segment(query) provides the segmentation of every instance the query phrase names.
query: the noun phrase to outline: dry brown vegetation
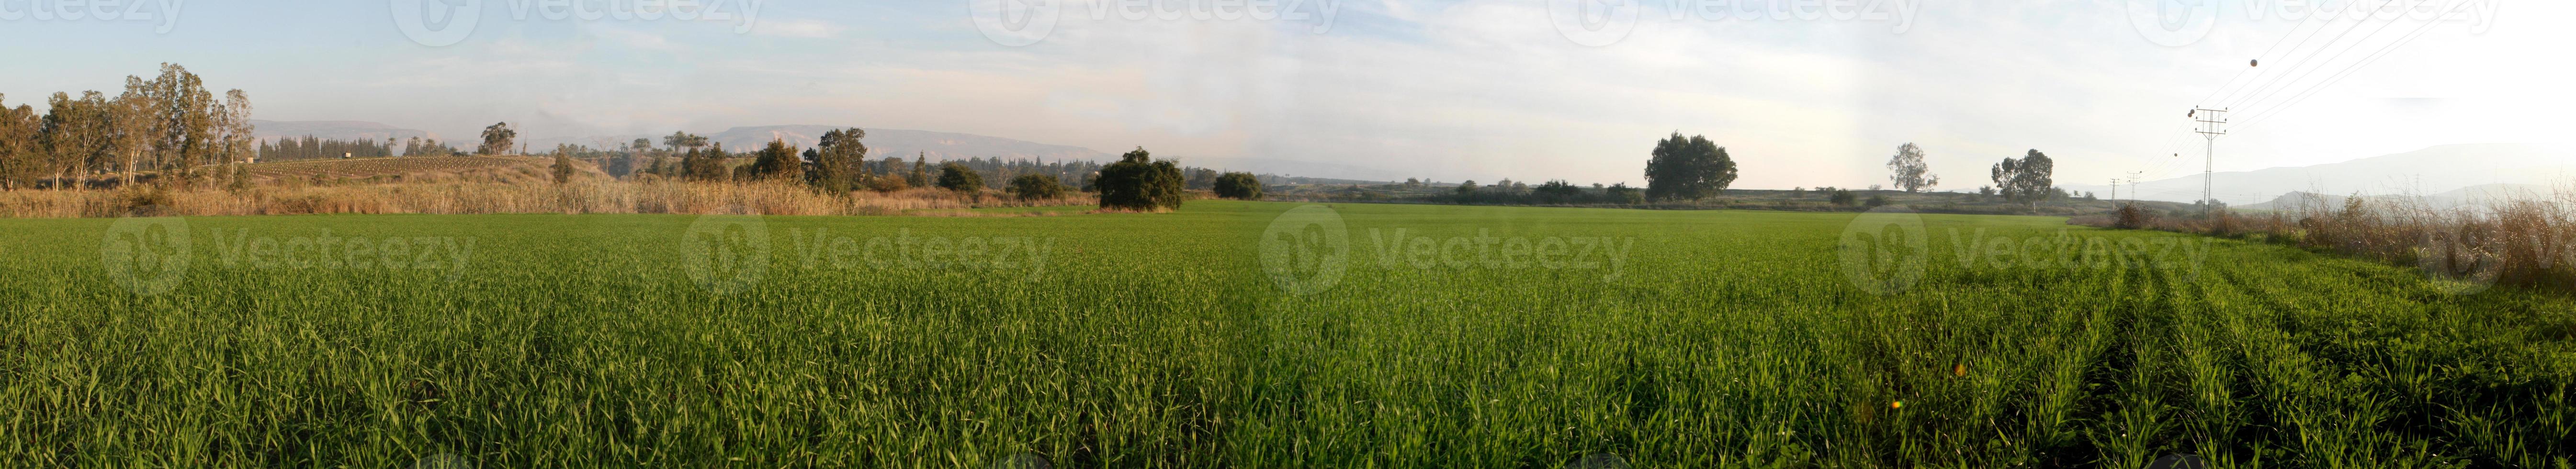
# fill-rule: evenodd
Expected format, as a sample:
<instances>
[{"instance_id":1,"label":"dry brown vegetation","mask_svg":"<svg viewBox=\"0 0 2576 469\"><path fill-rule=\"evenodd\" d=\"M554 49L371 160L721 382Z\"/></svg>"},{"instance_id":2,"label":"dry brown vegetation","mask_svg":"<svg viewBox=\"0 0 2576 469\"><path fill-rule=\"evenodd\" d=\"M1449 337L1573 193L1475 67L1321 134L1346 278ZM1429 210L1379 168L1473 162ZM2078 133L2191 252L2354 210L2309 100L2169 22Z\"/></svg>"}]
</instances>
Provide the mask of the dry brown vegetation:
<instances>
[{"instance_id":1,"label":"dry brown vegetation","mask_svg":"<svg viewBox=\"0 0 2576 469\"><path fill-rule=\"evenodd\" d=\"M2071 223L2105 227L2154 229L2285 244L2419 267L2438 277L2476 283L2576 288L2576 187L2550 195L2528 194L2460 208L2437 208L2411 198L2351 197L2339 208L2312 198L2301 209L2258 214L2223 213L2215 217L2179 219L2154 219L2150 216L2098 216L2075 218Z\"/></svg>"},{"instance_id":2,"label":"dry brown vegetation","mask_svg":"<svg viewBox=\"0 0 2576 469\"><path fill-rule=\"evenodd\" d=\"M111 217L133 215L208 216L336 214L406 214L599 213L676 214L749 213L769 215L917 215L954 216L966 209L1097 204L1084 193L1061 199L1022 202L995 192L964 193L935 189L905 189L885 192L863 191L839 195L820 193L791 181L731 182L687 182L650 176L618 181L586 166L571 183L555 184L541 159L509 157L387 159L386 165L365 166L369 161L302 162L249 165L253 183L249 188L228 189L228 176L175 178L124 189L92 190L27 190L0 192L0 216L26 218Z\"/></svg>"}]
</instances>

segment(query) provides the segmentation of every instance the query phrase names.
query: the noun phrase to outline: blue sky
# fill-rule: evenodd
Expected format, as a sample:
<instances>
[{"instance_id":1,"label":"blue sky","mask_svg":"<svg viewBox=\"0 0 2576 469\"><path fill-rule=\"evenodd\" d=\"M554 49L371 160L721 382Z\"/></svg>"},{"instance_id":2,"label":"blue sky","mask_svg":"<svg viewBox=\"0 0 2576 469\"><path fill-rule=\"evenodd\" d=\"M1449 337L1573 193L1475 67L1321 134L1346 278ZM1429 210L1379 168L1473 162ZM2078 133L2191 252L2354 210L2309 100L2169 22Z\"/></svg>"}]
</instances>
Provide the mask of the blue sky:
<instances>
[{"instance_id":1,"label":"blue sky","mask_svg":"<svg viewBox=\"0 0 2576 469\"><path fill-rule=\"evenodd\" d=\"M2169 178L2198 172L2197 142L2182 138L2183 111L2214 92L2247 89L2243 117L2274 114L2222 142L2221 171L2325 163L2454 143L2547 141L2576 123L2560 111L2575 104L2556 59L2576 38L2554 23L2576 7L2528 0L2398 0L2493 9L2491 16L2422 23L2283 17L2284 0L2226 0L2209 16L2179 22L2190 41L2136 27L2130 1L1978 2L1951 0L1857 0L1857 7L1909 10L1910 17L1845 19L1777 13L1803 0L1735 0L1762 13L1672 14L1699 1L1641 0L1634 23L1619 22L1619 0L1607 4L1616 41L1564 32L1574 0L1456 1L1291 0L1308 19L1094 15L1097 0L722 1L714 6L733 20L550 19L533 0L187 1L151 20L41 17L29 0L0 0L0 90L11 104L37 103L54 91L109 90L165 61L185 64L217 87L250 91L262 120L372 120L456 137L505 119L538 137L717 131L747 125L822 124L962 132L1114 150L1142 145L1162 156L1299 160L1360 165L1443 180L1513 178L1635 183L1653 139L1674 131L1709 135L1744 164L1743 187L1863 186L1883 180L1885 158L1900 143L1921 143L1950 188L1976 188L1990 163L2036 147L2059 159L2060 182L2094 183L2132 170ZM471 33L437 48L402 30L396 8L424 1L480 5ZM1059 13L1045 35L988 36L973 12L1053 5ZM1150 0L1170 11L1243 4L1240 0ZM2241 74L2254 57L2274 57L2268 67ZM2352 67L2387 45L2391 51L2365 68ZM2312 49L2292 49L2284 38L2309 38Z\"/></svg>"}]
</instances>

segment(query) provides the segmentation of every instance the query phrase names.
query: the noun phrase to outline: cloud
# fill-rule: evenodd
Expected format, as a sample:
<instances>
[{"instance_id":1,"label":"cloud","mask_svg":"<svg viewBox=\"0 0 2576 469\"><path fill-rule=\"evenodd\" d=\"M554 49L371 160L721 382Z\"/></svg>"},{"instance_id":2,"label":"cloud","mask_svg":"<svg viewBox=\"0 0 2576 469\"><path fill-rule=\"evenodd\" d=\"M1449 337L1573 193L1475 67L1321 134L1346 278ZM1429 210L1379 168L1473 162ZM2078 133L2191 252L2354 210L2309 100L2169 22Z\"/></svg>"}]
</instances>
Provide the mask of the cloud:
<instances>
[{"instance_id":1,"label":"cloud","mask_svg":"<svg viewBox=\"0 0 2576 469\"><path fill-rule=\"evenodd\" d=\"M766 20L758 23L753 29L754 34L776 37L826 39L838 37L846 28L832 23L818 20Z\"/></svg>"}]
</instances>

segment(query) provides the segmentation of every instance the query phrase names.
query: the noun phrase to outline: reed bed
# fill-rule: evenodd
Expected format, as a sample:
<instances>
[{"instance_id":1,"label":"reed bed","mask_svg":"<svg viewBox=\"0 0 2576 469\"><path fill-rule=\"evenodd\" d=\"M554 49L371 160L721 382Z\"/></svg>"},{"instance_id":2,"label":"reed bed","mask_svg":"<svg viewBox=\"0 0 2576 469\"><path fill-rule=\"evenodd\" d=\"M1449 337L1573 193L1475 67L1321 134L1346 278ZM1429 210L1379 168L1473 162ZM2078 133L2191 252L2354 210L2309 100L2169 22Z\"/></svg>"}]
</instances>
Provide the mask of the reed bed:
<instances>
[{"instance_id":1,"label":"reed bed","mask_svg":"<svg viewBox=\"0 0 2576 469\"><path fill-rule=\"evenodd\" d=\"M2435 277L2478 283L2576 289L2576 189L2561 189L2547 195L2528 193L2442 208L2411 197L2351 197L2336 205L2313 195L2291 209L2259 214L2223 213L2210 218L2162 219L2130 212L2073 219L2072 223L2092 226L2153 229L2277 243L2405 265L2421 266Z\"/></svg>"},{"instance_id":2,"label":"reed bed","mask_svg":"<svg viewBox=\"0 0 2576 469\"><path fill-rule=\"evenodd\" d=\"M0 218L90 218L135 215L178 216L222 216L344 214L672 214L756 213L766 215L900 215L920 211L1097 204L1088 194L1053 200L1021 201L998 192L966 193L935 189L912 189L885 193L863 191L840 195L821 193L792 182L705 183L657 179L626 181L586 179L564 184L512 181L489 175L428 181L338 184L278 184L237 191L197 187L164 187L118 190L35 190L0 192Z\"/></svg>"}]
</instances>

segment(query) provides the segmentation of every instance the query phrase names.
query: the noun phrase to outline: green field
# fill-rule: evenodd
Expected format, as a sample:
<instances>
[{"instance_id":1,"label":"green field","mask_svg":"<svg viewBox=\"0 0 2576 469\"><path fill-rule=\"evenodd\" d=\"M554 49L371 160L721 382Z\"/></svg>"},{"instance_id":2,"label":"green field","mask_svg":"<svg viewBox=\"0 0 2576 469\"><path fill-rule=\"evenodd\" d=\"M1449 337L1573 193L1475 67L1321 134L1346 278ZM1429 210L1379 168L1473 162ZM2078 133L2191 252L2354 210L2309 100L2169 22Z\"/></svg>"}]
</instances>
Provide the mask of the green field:
<instances>
[{"instance_id":1,"label":"green field","mask_svg":"<svg viewBox=\"0 0 2576 469\"><path fill-rule=\"evenodd\" d=\"M1925 215L1923 276L1907 290L1853 279L1837 246L1855 214L1336 204L1329 208L1199 200L1177 213L1026 217L346 216L100 220L1 220L0 467L411 467L457 461L481 467L984 467L1027 453L1064 467L1561 467L1609 454L1637 467L2139 467L2165 454L2198 453L2218 467L2569 467L2576 462L2576 301L2509 288L2464 295L2407 269L2239 241L2073 227L2056 218ZM183 266L166 237L186 232Z\"/></svg>"}]
</instances>

